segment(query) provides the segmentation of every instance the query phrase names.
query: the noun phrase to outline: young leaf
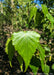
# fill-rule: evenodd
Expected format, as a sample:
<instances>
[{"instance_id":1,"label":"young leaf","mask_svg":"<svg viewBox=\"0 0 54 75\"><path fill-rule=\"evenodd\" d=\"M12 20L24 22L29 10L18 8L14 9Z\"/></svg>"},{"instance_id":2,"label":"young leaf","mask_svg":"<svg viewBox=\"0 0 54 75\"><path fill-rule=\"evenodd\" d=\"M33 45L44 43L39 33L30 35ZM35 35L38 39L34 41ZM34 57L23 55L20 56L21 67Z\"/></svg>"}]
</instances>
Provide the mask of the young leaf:
<instances>
[{"instance_id":1,"label":"young leaf","mask_svg":"<svg viewBox=\"0 0 54 75\"><path fill-rule=\"evenodd\" d=\"M21 31L22 32L13 33L12 38L12 44L14 45L15 49L15 51L16 49L19 54L19 56L20 54L23 59L25 63L25 72L27 69L29 64L32 57L32 56L36 50L37 46L37 45L39 42L40 35L36 32L32 31L29 31L25 32Z\"/></svg>"}]
</instances>

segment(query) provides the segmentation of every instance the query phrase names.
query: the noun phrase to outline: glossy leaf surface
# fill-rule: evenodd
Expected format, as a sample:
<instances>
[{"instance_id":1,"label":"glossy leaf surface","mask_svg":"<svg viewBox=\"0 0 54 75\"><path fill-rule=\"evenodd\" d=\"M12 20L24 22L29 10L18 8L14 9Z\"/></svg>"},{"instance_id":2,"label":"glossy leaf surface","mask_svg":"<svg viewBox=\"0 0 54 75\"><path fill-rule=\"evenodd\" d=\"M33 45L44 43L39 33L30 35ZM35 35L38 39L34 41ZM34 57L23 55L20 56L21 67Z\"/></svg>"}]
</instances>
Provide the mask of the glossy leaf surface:
<instances>
[{"instance_id":1,"label":"glossy leaf surface","mask_svg":"<svg viewBox=\"0 0 54 75\"><path fill-rule=\"evenodd\" d=\"M25 63L25 71L27 69L33 54L34 54L35 50L36 52L37 45L39 42L40 35L37 33L33 31L26 31L28 32L24 31L26 32L20 31L22 32L13 33L12 38L12 44L14 45L15 49L22 57Z\"/></svg>"}]
</instances>

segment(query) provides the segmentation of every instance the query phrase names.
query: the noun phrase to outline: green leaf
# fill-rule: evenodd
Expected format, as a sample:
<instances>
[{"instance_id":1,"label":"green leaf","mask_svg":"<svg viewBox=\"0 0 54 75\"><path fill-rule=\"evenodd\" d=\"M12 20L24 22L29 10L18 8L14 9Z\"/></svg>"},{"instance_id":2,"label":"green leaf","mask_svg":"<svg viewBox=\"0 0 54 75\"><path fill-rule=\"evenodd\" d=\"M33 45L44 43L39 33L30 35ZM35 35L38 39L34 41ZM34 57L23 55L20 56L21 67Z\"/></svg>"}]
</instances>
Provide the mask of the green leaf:
<instances>
[{"instance_id":1,"label":"green leaf","mask_svg":"<svg viewBox=\"0 0 54 75\"><path fill-rule=\"evenodd\" d=\"M50 53L50 48L45 46L44 49L45 47L45 51L49 51Z\"/></svg>"},{"instance_id":2,"label":"green leaf","mask_svg":"<svg viewBox=\"0 0 54 75\"><path fill-rule=\"evenodd\" d=\"M47 14L46 15L49 20L50 21L54 23L54 19L52 15L49 13Z\"/></svg>"},{"instance_id":3,"label":"green leaf","mask_svg":"<svg viewBox=\"0 0 54 75\"><path fill-rule=\"evenodd\" d=\"M23 61L22 57L18 54L17 59L19 62L21 71L23 71Z\"/></svg>"},{"instance_id":4,"label":"green leaf","mask_svg":"<svg viewBox=\"0 0 54 75\"><path fill-rule=\"evenodd\" d=\"M12 46L12 42L11 38L9 38L6 43L5 51L8 55L10 61L12 61L13 56L15 51L13 44Z\"/></svg>"},{"instance_id":5,"label":"green leaf","mask_svg":"<svg viewBox=\"0 0 54 75\"><path fill-rule=\"evenodd\" d=\"M18 60L20 65L23 63L23 59L18 53L17 60Z\"/></svg>"},{"instance_id":6,"label":"green leaf","mask_svg":"<svg viewBox=\"0 0 54 75\"><path fill-rule=\"evenodd\" d=\"M41 60L41 66L43 73L44 71L44 62L45 61Z\"/></svg>"},{"instance_id":7,"label":"green leaf","mask_svg":"<svg viewBox=\"0 0 54 75\"><path fill-rule=\"evenodd\" d=\"M45 53L45 49L42 49L44 48L40 45L42 44L38 44L38 49L40 53L39 55L40 57L41 63L42 71L44 71L44 65Z\"/></svg>"},{"instance_id":8,"label":"green leaf","mask_svg":"<svg viewBox=\"0 0 54 75\"><path fill-rule=\"evenodd\" d=\"M52 15L48 12L48 7L47 9L46 5L42 5L42 10L45 16L46 18L47 16L47 19L51 22L50 29L51 33L52 31L53 28L54 30L54 24L53 26L54 20L54 19Z\"/></svg>"},{"instance_id":9,"label":"green leaf","mask_svg":"<svg viewBox=\"0 0 54 75\"><path fill-rule=\"evenodd\" d=\"M32 56L36 50L37 46L37 45L39 42L40 35L36 32L32 31L25 31L23 32L22 30L21 32L13 33L12 38L12 44L14 45L15 49L19 54L19 56L20 54L23 59L25 63L25 72L27 69L29 64L32 57Z\"/></svg>"},{"instance_id":10,"label":"green leaf","mask_svg":"<svg viewBox=\"0 0 54 75\"><path fill-rule=\"evenodd\" d=\"M39 67L40 67L41 62L40 61L36 56L33 56L30 63L29 67L31 68L33 73L35 74L33 75L36 75L37 72Z\"/></svg>"},{"instance_id":11,"label":"green leaf","mask_svg":"<svg viewBox=\"0 0 54 75\"><path fill-rule=\"evenodd\" d=\"M44 69L44 73L49 73L50 68L49 67L49 66L45 64Z\"/></svg>"},{"instance_id":12,"label":"green leaf","mask_svg":"<svg viewBox=\"0 0 54 75\"><path fill-rule=\"evenodd\" d=\"M54 71L54 65L53 63L52 68Z\"/></svg>"},{"instance_id":13,"label":"green leaf","mask_svg":"<svg viewBox=\"0 0 54 75\"><path fill-rule=\"evenodd\" d=\"M32 66L34 65L29 65L32 70L32 71L34 74L32 75L36 75L38 70L38 67Z\"/></svg>"},{"instance_id":14,"label":"green leaf","mask_svg":"<svg viewBox=\"0 0 54 75\"><path fill-rule=\"evenodd\" d=\"M50 27L50 31L52 31L53 28L54 30L54 20L53 16L49 13L47 14L46 15L46 16L49 20L51 23Z\"/></svg>"},{"instance_id":15,"label":"green leaf","mask_svg":"<svg viewBox=\"0 0 54 75\"><path fill-rule=\"evenodd\" d=\"M33 7L32 7L30 11L30 15L29 22L31 21L32 17L34 17L34 22L36 17L37 8L35 6Z\"/></svg>"},{"instance_id":16,"label":"green leaf","mask_svg":"<svg viewBox=\"0 0 54 75\"><path fill-rule=\"evenodd\" d=\"M41 7L42 5L42 10L45 16L46 16L47 13L48 15L48 10L47 6L42 4Z\"/></svg>"},{"instance_id":17,"label":"green leaf","mask_svg":"<svg viewBox=\"0 0 54 75\"><path fill-rule=\"evenodd\" d=\"M40 52L40 57L43 61L45 57L45 49L40 45L42 44L38 44L38 49Z\"/></svg>"},{"instance_id":18,"label":"green leaf","mask_svg":"<svg viewBox=\"0 0 54 75\"><path fill-rule=\"evenodd\" d=\"M8 45L11 40L9 37L8 39L5 46L5 51L8 55Z\"/></svg>"}]
</instances>

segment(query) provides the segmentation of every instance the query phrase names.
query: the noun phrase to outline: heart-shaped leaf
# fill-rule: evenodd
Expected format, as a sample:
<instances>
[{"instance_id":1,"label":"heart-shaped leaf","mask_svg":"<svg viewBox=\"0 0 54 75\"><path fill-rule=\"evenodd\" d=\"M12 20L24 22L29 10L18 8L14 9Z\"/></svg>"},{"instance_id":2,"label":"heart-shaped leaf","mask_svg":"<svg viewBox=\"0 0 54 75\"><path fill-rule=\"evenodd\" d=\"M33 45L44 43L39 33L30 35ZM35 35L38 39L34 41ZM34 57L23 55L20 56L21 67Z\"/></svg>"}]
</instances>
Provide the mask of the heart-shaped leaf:
<instances>
[{"instance_id":1,"label":"heart-shaped leaf","mask_svg":"<svg viewBox=\"0 0 54 75\"><path fill-rule=\"evenodd\" d=\"M12 44L14 45L15 49L16 51L17 49L17 51L21 56L23 59L25 63L25 72L27 69L29 64L32 57L32 56L36 50L37 46L39 42L40 35L36 32L32 31L25 31L23 32L22 30L21 32L13 33L12 38Z\"/></svg>"}]
</instances>

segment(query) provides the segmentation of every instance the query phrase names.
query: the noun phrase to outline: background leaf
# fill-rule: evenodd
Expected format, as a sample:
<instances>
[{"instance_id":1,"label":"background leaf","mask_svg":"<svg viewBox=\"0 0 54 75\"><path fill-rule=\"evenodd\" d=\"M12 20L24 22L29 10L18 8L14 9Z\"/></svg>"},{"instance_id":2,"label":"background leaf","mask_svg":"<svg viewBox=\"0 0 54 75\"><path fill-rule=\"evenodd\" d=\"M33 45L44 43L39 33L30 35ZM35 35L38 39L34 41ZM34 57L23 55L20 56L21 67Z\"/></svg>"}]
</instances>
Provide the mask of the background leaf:
<instances>
[{"instance_id":1,"label":"background leaf","mask_svg":"<svg viewBox=\"0 0 54 75\"><path fill-rule=\"evenodd\" d=\"M42 44L38 44L38 49L40 53L39 55L40 57L41 63L42 71L44 71L44 65L45 55L45 51L41 45Z\"/></svg>"},{"instance_id":2,"label":"background leaf","mask_svg":"<svg viewBox=\"0 0 54 75\"><path fill-rule=\"evenodd\" d=\"M44 69L44 73L49 73L50 67L49 66L45 64Z\"/></svg>"},{"instance_id":3,"label":"background leaf","mask_svg":"<svg viewBox=\"0 0 54 75\"><path fill-rule=\"evenodd\" d=\"M39 67L40 67L41 62L40 61L36 56L33 56L30 63L29 67L31 68L33 73L35 74L33 75L36 75L37 72Z\"/></svg>"},{"instance_id":4,"label":"background leaf","mask_svg":"<svg viewBox=\"0 0 54 75\"><path fill-rule=\"evenodd\" d=\"M32 6L30 10L30 14L29 23L31 21L32 17L34 17L34 21L35 21L37 9L35 5L33 8Z\"/></svg>"},{"instance_id":5,"label":"background leaf","mask_svg":"<svg viewBox=\"0 0 54 75\"><path fill-rule=\"evenodd\" d=\"M52 68L54 71L54 65L53 63Z\"/></svg>"}]
</instances>

